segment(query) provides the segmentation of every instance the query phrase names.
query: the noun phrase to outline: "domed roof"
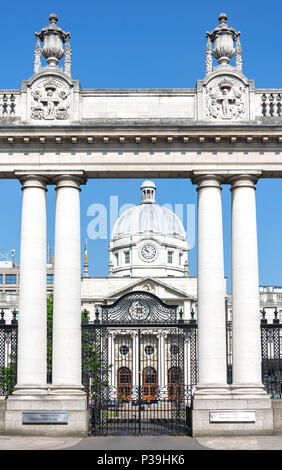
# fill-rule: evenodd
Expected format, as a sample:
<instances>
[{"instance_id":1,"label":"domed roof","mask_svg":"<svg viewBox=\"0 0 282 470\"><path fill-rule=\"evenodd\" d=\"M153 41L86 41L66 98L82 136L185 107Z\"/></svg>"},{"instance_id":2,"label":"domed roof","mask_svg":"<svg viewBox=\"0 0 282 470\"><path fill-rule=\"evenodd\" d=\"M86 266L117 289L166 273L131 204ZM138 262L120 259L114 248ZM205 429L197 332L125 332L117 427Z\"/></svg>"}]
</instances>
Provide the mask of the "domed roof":
<instances>
[{"instance_id":1,"label":"domed roof","mask_svg":"<svg viewBox=\"0 0 282 470\"><path fill-rule=\"evenodd\" d=\"M167 208L159 205L155 202L155 195L156 185L151 181L144 181L141 187L142 193L142 203L138 206L134 206L123 213L115 223L112 233L112 239L121 238L130 235L139 235L149 231L150 234L163 235L168 235L186 240L186 233L182 223L178 217L173 212Z\"/></svg>"}]
</instances>

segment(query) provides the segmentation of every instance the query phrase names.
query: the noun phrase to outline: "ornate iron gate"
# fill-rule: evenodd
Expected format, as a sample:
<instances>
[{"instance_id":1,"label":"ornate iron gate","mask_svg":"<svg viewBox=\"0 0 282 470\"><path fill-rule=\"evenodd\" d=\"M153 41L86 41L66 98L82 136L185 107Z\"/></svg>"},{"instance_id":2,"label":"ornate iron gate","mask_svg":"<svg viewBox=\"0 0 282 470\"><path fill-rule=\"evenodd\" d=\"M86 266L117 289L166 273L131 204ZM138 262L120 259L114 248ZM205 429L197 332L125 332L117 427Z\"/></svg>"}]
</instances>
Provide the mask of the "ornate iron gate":
<instances>
[{"instance_id":1,"label":"ornate iron gate","mask_svg":"<svg viewBox=\"0 0 282 470\"><path fill-rule=\"evenodd\" d=\"M17 380L17 351L18 329L18 322L16 318L17 313L16 309L12 312L13 316L11 323L7 324L5 318L5 314L3 308L0 314L1 317L0 322L0 396L4 396L7 397L13 393Z\"/></svg>"},{"instance_id":2,"label":"ornate iron gate","mask_svg":"<svg viewBox=\"0 0 282 470\"><path fill-rule=\"evenodd\" d=\"M268 323L265 317L266 312L263 308L261 323L261 339L262 361L262 381L268 393L273 397L282 397L282 359L281 355L282 351L281 349L282 341L282 325L279 320L277 308L275 309L274 316L272 323Z\"/></svg>"},{"instance_id":3,"label":"ornate iron gate","mask_svg":"<svg viewBox=\"0 0 282 470\"><path fill-rule=\"evenodd\" d=\"M82 324L82 337L83 383L87 392L91 418L91 433L97 435L128 435L191 434L191 425L192 393L197 381L197 366L196 349L197 323L193 318L187 322L182 319L182 313L177 320L177 307L165 304L153 294L139 291L127 294L111 305L103 305L94 322L90 324L86 314Z\"/></svg>"}]
</instances>

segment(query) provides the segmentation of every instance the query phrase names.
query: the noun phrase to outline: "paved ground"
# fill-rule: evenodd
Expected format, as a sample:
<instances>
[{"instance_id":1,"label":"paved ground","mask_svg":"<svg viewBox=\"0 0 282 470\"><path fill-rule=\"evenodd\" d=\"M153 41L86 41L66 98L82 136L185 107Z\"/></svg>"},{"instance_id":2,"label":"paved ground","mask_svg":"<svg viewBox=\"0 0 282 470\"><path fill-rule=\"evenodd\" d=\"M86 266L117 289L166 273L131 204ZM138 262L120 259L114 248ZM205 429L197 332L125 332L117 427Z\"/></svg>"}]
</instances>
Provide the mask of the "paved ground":
<instances>
[{"instance_id":1,"label":"paved ground","mask_svg":"<svg viewBox=\"0 0 282 470\"><path fill-rule=\"evenodd\" d=\"M91 437L83 439L73 438L39 437L26 437L0 436L0 451L5 450L57 450L61 449L68 450L158 450L256 450L282 450L282 436L238 437L210 437L195 439L188 437L172 437L164 436L140 437Z\"/></svg>"}]
</instances>

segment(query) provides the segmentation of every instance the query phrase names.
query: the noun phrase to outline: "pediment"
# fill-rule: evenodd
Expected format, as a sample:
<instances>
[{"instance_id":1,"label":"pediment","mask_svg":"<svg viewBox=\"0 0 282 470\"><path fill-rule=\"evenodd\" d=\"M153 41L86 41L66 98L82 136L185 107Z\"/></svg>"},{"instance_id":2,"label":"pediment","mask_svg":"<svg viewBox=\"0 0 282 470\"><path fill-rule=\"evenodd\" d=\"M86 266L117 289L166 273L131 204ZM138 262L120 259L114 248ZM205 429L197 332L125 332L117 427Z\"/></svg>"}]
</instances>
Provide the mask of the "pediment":
<instances>
[{"instance_id":1,"label":"pediment","mask_svg":"<svg viewBox=\"0 0 282 470\"><path fill-rule=\"evenodd\" d=\"M140 291L149 292L156 295L157 287L160 286L175 299L192 300L194 299L194 297L181 290L174 287L165 282L149 277L138 279L138 280L130 284L125 287L118 289L112 292L108 297L109 300L117 299L123 295L135 291Z\"/></svg>"}]
</instances>

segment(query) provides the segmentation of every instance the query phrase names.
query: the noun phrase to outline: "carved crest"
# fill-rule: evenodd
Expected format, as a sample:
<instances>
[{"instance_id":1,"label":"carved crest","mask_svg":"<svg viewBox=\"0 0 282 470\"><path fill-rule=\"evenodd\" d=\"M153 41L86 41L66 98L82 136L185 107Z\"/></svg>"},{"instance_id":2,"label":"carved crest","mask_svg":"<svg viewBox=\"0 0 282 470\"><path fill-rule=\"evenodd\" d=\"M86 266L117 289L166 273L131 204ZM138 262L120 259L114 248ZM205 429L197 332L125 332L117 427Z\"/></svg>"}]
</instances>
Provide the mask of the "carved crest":
<instances>
[{"instance_id":1,"label":"carved crest","mask_svg":"<svg viewBox=\"0 0 282 470\"><path fill-rule=\"evenodd\" d=\"M220 78L216 79L209 83L206 90L206 116L211 118L223 120L235 120L244 119L246 114L246 93L244 85L237 80L228 77Z\"/></svg>"},{"instance_id":2,"label":"carved crest","mask_svg":"<svg viewBox=\"0 0 282 470\"><path fill-rule=\"evenodd\" d=\"M32 97L31 110L31 118L35 120L68 120L70 117L70 91L68 86L63 82L54 78L50 79L51 78L38 82L31 92Z\"/></svg>"}]
</instances>

